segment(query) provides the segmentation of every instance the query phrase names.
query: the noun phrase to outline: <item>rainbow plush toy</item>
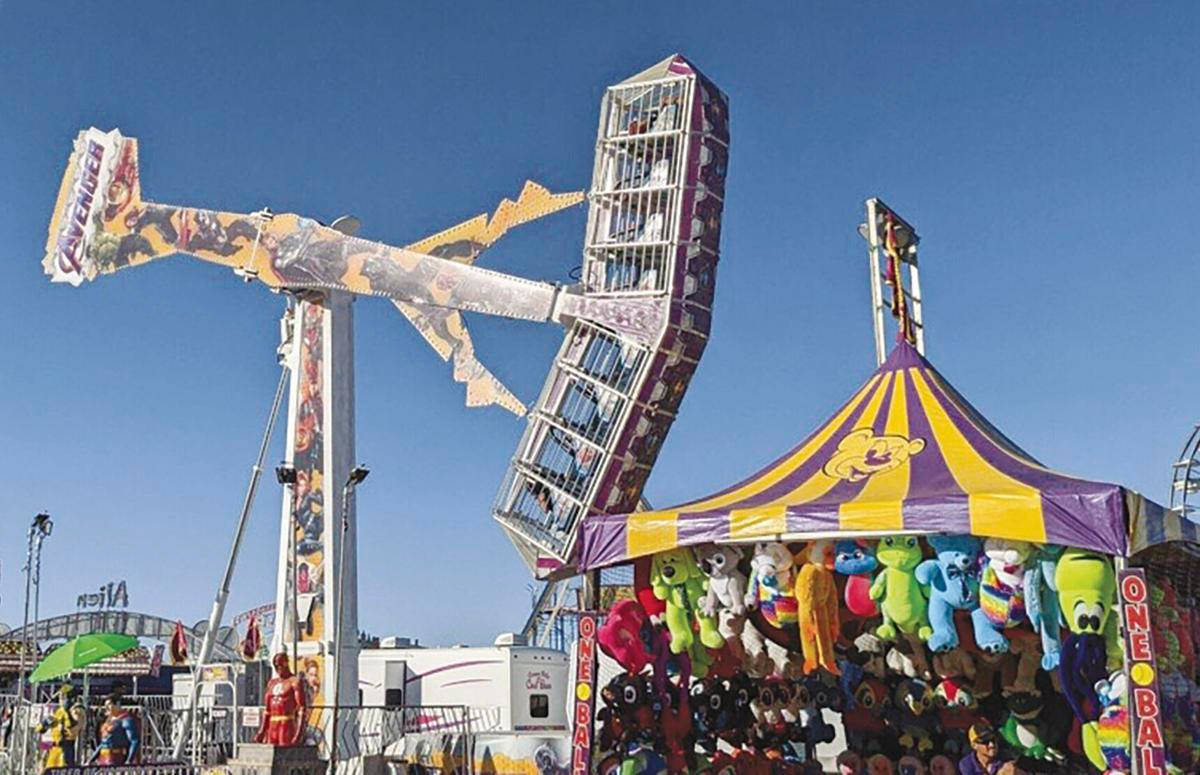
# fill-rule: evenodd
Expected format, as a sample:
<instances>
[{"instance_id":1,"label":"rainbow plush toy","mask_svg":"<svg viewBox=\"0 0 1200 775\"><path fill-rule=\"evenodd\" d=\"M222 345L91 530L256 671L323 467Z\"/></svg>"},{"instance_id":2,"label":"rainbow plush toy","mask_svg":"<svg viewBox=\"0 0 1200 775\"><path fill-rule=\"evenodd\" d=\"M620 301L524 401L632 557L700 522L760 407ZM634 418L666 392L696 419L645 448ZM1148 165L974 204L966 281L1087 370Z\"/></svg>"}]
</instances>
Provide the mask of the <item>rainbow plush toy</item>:
<instances>
[{"instance_id":1,"label":"rainbow plush toy","mask_svg":"<svg viewBox=\"0 0 1200 775\"><path fill-rule=\"evenodd\" d=\"M771 625L778 628L794 626L798 623L798 609L794 591L795 582L794 561L792 554L781 542L756 543L751 561L751 575L745 601L746 607L759 609L764 619Z\"/></svg>"},{"instance_id":2,"label":"rainbow plush toy","mask_svg":"<svg viewBox=\"0 0 1200 775\"><path fill-rule=\"evenodd\" d=\"M1105 775L1123 775L1131 771L1130 738L1129 726L1130 722L1126 699L1128 691L1127 681L1124 675L1118 671L1109 678L1098 681L1094 689L1103 707L1098 720L1084 724L1081 731L1083 749L1090 762Z\"/></svg>"},{"instance_id":3,"label":"rainbow plush toy","mask_svg":"<svg viewBox=\"0 0 1200 775\"><path fill-rule=\"evenodd\" d=\"M1004 653L1009 649L1009 642L1001 632L1026 620L1025 603L1025 564L1033 552L1033 544L1023 541L988 538L983 545L987 561L982 570L979 595L980 601L979 607L972 612L975 638L980 650L992 653Z\"/></svg>"}]
</instances>

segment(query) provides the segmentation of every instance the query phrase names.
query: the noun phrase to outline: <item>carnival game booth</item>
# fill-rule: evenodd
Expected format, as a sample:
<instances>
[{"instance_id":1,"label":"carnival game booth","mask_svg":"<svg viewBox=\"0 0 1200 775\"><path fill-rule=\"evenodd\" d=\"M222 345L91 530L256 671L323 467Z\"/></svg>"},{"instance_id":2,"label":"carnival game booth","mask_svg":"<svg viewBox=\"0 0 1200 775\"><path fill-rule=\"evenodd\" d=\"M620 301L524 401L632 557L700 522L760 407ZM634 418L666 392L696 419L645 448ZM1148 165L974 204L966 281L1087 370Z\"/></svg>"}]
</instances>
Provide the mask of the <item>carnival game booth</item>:
<instances>
[{"instance_id":1,"label":"carnival game booth","mask_svg":"<svg viewBox=\"0 0 1200 775\"><path fill-rule=\"evenodd\" d=\"M626 669L602 689L594 761L602 770L624 763L642 771L732 767L741 772L800 772L818 744L844 736L846 748L886 773L885 759L905 772L952 772L969 749L968 728L987 721L1003 741L1003 757L1020 759L1024 770L1058 772L1130 771L1128 684L1117 602L1118 574L1144 579L1130 590L1146 592L1144 577L1124 568L1133 525L1154 532L1150 524L1130 517L1149 513L1181 530L1173 516L1119 485L1076 478L1048 469L997 430L913 347L903 341L848 402L800 444L754 475L716 494L668 509L589 517L584 521L580 565L586 571L632 562L637 596L612 608L599 634L601 648Z\"/></svg>"}]
</instances>

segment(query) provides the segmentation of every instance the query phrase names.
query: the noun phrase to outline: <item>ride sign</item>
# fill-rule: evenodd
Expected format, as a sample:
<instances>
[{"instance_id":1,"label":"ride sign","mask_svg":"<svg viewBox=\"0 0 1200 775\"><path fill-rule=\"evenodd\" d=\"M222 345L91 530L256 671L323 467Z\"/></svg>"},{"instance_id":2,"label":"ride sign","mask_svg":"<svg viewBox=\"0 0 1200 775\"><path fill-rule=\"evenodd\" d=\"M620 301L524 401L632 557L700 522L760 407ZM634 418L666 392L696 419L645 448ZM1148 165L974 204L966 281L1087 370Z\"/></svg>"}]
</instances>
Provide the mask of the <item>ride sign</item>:
<instances>
[{"instance_id":1,"label":"ride sign","mask_svg":"<svg viewBox=\"0 0 1200 775\"><path fill-rule=\"evenodd\" d=\"M1141 775L1163 775L1166 771L1166 758L1156 666L1150 623L1149 589L1143 569L1138 568L1122 570L1119 575L1119 599L1125 632L1126 671L1130 681L1131 738L1136 769Z\"/></svg>"},{"instance_id":2,"label":"ride sign","mask_svg":"<svg viewBox=\"0 0 1200 775\"><path fill-rule=\"evenodd\" d=\"M574 696L571 775L589 775L594 722L594 702L597 664L596 655L597 614L593 612L583 612L579 614Z\"/></svg>"}]
</instances>

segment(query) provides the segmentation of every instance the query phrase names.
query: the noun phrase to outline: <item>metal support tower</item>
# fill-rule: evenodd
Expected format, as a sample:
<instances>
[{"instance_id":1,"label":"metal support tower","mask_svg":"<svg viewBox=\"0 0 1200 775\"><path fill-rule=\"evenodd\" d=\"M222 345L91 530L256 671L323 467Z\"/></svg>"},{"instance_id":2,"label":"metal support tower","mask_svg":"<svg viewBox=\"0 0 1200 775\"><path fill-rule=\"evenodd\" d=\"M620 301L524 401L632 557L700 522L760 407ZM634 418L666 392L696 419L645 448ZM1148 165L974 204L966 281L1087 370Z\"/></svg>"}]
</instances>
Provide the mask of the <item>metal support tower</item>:
<instances>
[{"instance_id":1,"label":"metal support tower","mask_svg":"<svg viewBox=\"0 0 1200 775\"><path fill-rule=\"evenodd\" d=\"M1169 498L1169 508L1178 510L1183 517L1191 519L1191 515L1196 509L1194 496L1200 495L1200 424L1196 424L1193 428L1184 446L1179 459L1172 466L1172 482Z\"/></svg>"},{"instance_id":2,"label":"metal support tower","mask_svg":"<svg viewBox=\"0 0 1200 775\"><path fill-rule=\"evenodd\" d=\"M921 354L925 354L923 311L919 274L917 249L920 238L915 229L877 197L866 200L866 221L859 226L859 232L868 244L872 314L877 365L882 365L888 351L885 334L886 322L890 317L897 341L903 336L909 340Z\"/></svg>"}]
</instances>

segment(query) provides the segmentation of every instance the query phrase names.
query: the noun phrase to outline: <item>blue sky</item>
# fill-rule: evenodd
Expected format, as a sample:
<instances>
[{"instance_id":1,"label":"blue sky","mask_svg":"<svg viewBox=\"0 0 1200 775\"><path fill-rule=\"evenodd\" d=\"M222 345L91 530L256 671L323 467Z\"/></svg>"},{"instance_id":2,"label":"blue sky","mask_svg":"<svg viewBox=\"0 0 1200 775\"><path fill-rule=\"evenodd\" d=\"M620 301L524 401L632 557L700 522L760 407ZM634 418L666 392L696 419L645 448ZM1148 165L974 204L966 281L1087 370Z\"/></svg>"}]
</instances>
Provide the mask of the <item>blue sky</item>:
<instances>
[{"instance_id":1,"label":"blue sky","mask_svg":"<svg viewBox=\"0 0 1200 775\"><path fill-rule=\"evenodd\" d=\"M930 358L998 426L1045 462L1071 473L1121 482L1165 500L1170 465L1198 413L1194 312L1198 270L1193 212L1200 178L1200 57L1197 4L947 3L902 11L893 4L375 3L344 9L325 4L147 3L135 6L0 1L0 281L3 285L0 414L0 622L20 623L24 529L39 508L58 521L44 555L43 613L71 611L76 595L111 579L128 579L131 607L191 623L207 615L274 384L279 298L216 267L174 258L77 288L49 285L38 263L70 140L82 126L117 127L140 138L143 190L149 200L248 211L265 206L329 220L346 211L361 217L364 236L401 245L491 207L529 176L557 190L587 187L602 88L680 50L730 94L733 140L713 338L645 494L660 505L716 490L768 461L820 422L873 367L865 251L855 231L864 198L880 195L920 229ZM357 304L358 457L374 469L359 493L361 626L376 633L417 635L425 642L484 642L523 623L529 575L489 515L489 506L523 426L501 410L467 411L446 367L388 304L369 298ZM526 401L535 398L562 333L554 327L472 317L479 355ZM484 260L485 266L562 282L580 261L583 208L510 233ZM234 613L272 598L280 490L268 480L257 503L230 605Z\"/></svg>"}]
</instances>

